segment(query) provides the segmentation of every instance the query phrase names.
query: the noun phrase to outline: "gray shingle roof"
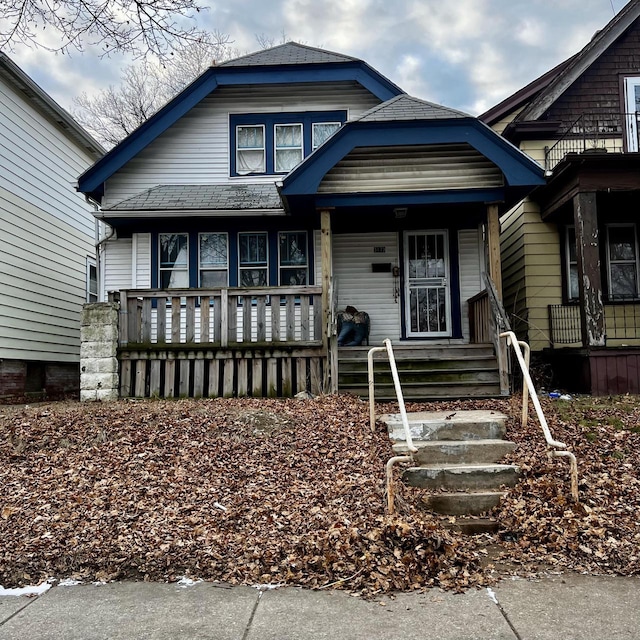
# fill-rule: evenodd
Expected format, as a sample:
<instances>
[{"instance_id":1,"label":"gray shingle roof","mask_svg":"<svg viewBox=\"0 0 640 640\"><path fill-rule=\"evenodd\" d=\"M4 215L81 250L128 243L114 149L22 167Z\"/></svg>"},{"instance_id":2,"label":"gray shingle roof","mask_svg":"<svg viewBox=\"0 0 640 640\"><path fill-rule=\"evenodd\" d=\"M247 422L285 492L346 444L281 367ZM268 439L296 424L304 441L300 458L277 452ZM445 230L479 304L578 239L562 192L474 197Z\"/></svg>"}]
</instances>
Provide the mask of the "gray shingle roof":
<instances>
[{"instance_id":1,"label":"gray shingle roof","mask_svg":"<svg viewBox=\"0 0 640 640\"><path fill-rule=\"evenodd\" d=\"M183 185L160 185L129 198L111 207L103 209L103 211L159 211L202 210L282 210L283 206L274 183L254 184Z\"/></svg>"},{"instance_id":2,"label":"gray shingle roof","mask_svg":"<svg viewBox=\"0 0 640 640\"><path fill-rule=\"evenodd\" d=\"M286 65L311 64L334 63L359 61L358 59L345 55L292 42L287 43L221 63L219 67L231 67Z\"/></svg>"},{"instance_id":3,"label":"gray shingle roof","mask_svg":"<svg viewBox=\"0 0 640 640\"><path fill-rule=\"evenodd\" d=\"M463 112L419 99L408 95L399 95L369 110L357 117L352 121L365 122L380 122L447 119L472 117Z\"/></svg>"}]
</instances>

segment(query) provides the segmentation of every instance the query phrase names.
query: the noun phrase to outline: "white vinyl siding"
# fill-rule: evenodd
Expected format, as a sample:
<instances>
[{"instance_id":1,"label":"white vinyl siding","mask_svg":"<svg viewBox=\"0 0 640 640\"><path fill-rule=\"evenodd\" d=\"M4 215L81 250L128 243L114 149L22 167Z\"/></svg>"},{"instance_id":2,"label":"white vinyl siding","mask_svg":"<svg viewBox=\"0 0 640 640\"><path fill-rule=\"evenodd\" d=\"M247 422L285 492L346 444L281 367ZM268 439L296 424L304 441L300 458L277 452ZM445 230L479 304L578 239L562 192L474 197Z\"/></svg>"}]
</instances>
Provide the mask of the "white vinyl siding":
<instances>
[{"instance_id":1,"label":"white vinyl siding","mask_svg":"<svg viewBox=\"0 0 640 640\"><path fill-rule=\"evenodd\" d=\"M460 283L460 300L463 337L466 343L470 340L468 305L468 300L485 288L481 275L484 270L482 258L482 249L480 233L478 229L458 230L459 265Z\"/></svg>"},{"instance_id":2,"label":"white vinyl siding","mask_svg":"<svg viewBox=\"0 0 640 640\"><path fill-rule=\"evenodd\" d=\"M136 288L151 288L151 233L134 233L132 239L132 264L136 265L135 273L133 277L132 285Z\"/></svg>"},{"instance_id":3,"label":"white vinyl siding","mask_svg":"<svg viewBox=\"0 0 640 640\"><path fill-rule=\"evenodd\" d=\"M372 263L390 263L398 266L398 240L396 232L381 232L383 233L333 234L333 272L338 288L338 308L343 309L348 305L355 306L358 310L367 312L371 320L370 344L380 344L386 337L396 342L400 337L400 298L394 301L394 278L391 272L372 273ZM374 247L385 247L385 253L374 253Z\"/></svg>"},{"instance_id":4,"label":"white vinyl siding","mask_svg":"<svg viewBox=\"0 0 640 640\"><path fill-rule=\"evenodd\" d=\"M230 182L253 182L260 180L273 181L273 175L260 178L253 176L230 178L229 114L325 111L346 109L348 117L353 117L378 104L379 100L365 89L352 83L307 84L294 86L253 86L223 87L215 91L192 109L128 163L107 182L103 206L108 206L160 184L206 184Z\"/></svg>"},{"instance_id":5,"label":"white vinyl siding","mask_svg":"<svg viewBox=\"0 0 640 640\"><path fill-rule=\"evenodd\" d=\"M106 242L104 246L104 251L101 259L105 274L104 279L104 298L106 301L108 292L131 288L132 284L132 239L113 239ZM150 261L146 268L150 269Z\"/></svg>"},{"instance_id":6,"label":"white vinyl siding","mask_svg":"<svg viewBox=\"0 0 640 640\"><path fill-rule=\"evenodd\" d=\"M2 240L0 251L0 358L73 362L79 359L80 333L80 312L86 296L86 258L94 252L93 239L0 187L0 236Z\"/></svg>"}]
</instances>

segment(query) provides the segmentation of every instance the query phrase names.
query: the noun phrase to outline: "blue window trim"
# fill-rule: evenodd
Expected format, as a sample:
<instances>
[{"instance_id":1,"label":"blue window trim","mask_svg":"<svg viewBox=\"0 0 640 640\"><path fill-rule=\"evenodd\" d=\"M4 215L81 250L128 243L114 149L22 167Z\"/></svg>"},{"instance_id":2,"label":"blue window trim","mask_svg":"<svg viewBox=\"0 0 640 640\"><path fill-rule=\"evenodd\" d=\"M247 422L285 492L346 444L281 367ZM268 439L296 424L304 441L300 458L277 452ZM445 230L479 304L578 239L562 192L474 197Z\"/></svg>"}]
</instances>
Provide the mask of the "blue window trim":
<instances>
[{"instance_id":1,"label":"blue window trim","mask_svg":"<svg viewBox=\"0 0 640 640\"><path fill-rule=\"evenodd\" d=\"M347 110L337 110L335 111L294 112L280 113L264 113L230 114L229 119L229 134L230 176L234 177L238 176L237 167L236 128L243 125L250 126L265 126L265 147L266 161L265 172L241 175L285 175L287 172L275 172L275 136L274 132L276 124L303 124L303 159L312 153L312 136L313 124L333 122L339 122L342 126L346 122Z\"/></svg>"},{"instance_id":2,"label":"blue window trim","mask_svg":"<svg viewBox=\"0 0 640 640\"><path fill-rule=\"evenodd\" d=\"M228 251L229 287L239 287L239 230L228 230L220 231L203 228L202 229L186 231L181 229L167 230L152 233L151 253L151 288L159 288L159 234L182 233L188 235L189 251L189 288L197 288L199 284L198 238L200 233L215 232L226 233L228 238ZM255 233L267 233L268 245L268 269L269 287L278 287L278 237L280 232L306 232L307 236L308 264L308 285L313 285L315 280L314 229L301 229L296 227L295 229L280 228L256 229Z\"/></svg>"}]
</instances>

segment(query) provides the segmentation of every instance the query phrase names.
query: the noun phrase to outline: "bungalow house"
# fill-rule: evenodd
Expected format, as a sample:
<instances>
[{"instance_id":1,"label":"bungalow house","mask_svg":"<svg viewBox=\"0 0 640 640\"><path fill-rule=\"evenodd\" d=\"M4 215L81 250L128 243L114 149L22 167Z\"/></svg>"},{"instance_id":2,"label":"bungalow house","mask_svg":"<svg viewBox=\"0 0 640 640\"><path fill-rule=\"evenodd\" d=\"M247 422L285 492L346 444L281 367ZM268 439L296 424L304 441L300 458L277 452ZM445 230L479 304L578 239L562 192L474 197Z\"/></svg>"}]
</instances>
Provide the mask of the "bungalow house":
<instances>
[{"instance_id":1,"label":"bungalow house","mask_svg":"<svg viewBox=\"0 0 640 640\"><path fill-rule=\"evenodd\" d=\"M640 106L640 3L632 1L578 53L479 117L543 166L549 182L501 218L504 305L516 330L554 368L555 384L569 390L603 394L640 392L640 265L637 212L640 206L639 116Z\"/></svg>"},{"instance_id":2,"label":"bungalow house","mask_svg":"<svg viewBox=\"0 0 640 640\"><path fill-rule=\"evenodd\" d=\"M28 392L55 394L79 391L80 319L83 304L97 297L95 253L95 222L85 198L74 189L78 174L98 159L105 151L57 103L38 86L6 54L0 53L0 237L2 241L0 248L0 396L21 396Z\"/></svg>"},{"instance_id":3,"label":"bungalow house","mask_svg":"<svg viewBox=\"0 0 640 640\"><path fill-rule=\"evenodd\" d=\"M501 394L493 346L479 325L489 321L483 274L486 270L500 290L498 217L545 180L540 167L481 121L458 111L413 98L360 59L294 43L288 43L211 67L172 101L79 177L79 189L100 207L95 216L110 229L100 246L101 300L119 299L119 391L121 396L288 395L307 388L366 392L366 347L336 347L335 310L351 305L370 314L370 344L390 338L405 358L403 374L409 396ZM426 362L446 358L437 374L425 371Z\"/></svg>"}]
</instances>

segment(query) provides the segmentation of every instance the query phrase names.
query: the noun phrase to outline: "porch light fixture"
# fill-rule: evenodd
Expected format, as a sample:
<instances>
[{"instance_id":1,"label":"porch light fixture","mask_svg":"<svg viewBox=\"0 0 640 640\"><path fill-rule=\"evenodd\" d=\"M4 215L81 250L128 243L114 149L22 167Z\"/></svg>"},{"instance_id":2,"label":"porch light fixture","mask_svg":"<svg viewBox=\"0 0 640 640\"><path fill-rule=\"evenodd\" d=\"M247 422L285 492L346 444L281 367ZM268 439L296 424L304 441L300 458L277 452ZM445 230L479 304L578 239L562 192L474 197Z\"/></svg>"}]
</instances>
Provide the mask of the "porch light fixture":
<instances>
[{"instance_id":1,"label":"porch light fixture","mask_svg":"<svg viewBox=\"0 0 640 640\"><path fill-rule=\"evenodd\" d=\"M397 207L393 209L394 217L397 219L401 219L406 217L407 215L408 209L406 208Z\"/></svg>"}]
</instances>

